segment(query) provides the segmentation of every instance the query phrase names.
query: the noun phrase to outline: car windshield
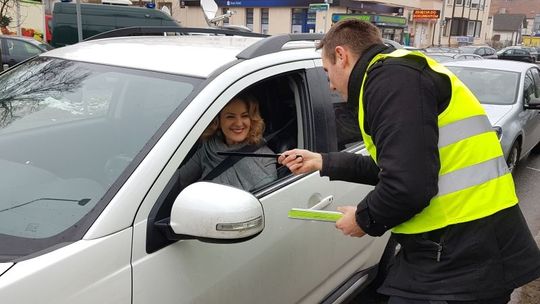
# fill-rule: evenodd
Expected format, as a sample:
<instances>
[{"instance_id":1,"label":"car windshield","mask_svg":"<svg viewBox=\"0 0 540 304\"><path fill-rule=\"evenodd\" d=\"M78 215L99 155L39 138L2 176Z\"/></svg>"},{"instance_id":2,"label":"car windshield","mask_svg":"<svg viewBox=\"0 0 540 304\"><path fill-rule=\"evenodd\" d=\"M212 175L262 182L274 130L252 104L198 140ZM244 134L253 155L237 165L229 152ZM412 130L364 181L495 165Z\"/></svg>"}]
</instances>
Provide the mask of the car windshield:
<instances>
[{"instance_id":1,"label":"car windshield","mask_svg":"<svg viewBox=\"0 0 540 304\"><path fill-rule=\"evenodd\" d=\"M2 257L29 254L28 250L39 250L67 240L81 229L79 224L93 211L100 200L156 131L202 80L194 78L42 57L33 60L0 75L0 177L0 244L10 244L10 246L0 246L0 263Z\"/></svg>"},{"instance_id":2,"label":"car windshield","mask_svg":"<svg viewBox=\"0 0 540 304\"><path fill-rule=\"evenodd\" d=\"M470 89L481 103L485 104L508 105L515 103L518 91L520 74L516 72L477 68L457 66L449 66L448 68Z\"/></svg>"}]
</instances>

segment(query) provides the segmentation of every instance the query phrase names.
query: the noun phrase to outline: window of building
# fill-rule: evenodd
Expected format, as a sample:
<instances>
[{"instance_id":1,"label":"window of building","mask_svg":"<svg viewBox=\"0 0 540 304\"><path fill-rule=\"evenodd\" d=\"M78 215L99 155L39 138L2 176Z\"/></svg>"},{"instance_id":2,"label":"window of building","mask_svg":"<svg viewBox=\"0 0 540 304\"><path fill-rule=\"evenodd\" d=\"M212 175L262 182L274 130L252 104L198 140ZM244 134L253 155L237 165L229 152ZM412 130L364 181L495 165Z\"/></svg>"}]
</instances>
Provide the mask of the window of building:
<instances>
[{"instance_id":1,"label":"window of building","mask_svg":"<svg viewBox=\"0 0 540 304\"><path fill-rule=\"evenodd\" d=\"M261 33L266 34L268 34L269 26L269 9L267 8L261 8Z\"/></svg>"},{"instance_id":2,"label":"window of building","mask_svg":"<svg viewBox=\"0 0 540 304\"><path fill-rule=\"evenodd\" d=\"M292 8L292 26L291 33L303 33L314 32L315 28L316 14L315 12L308 12L308 8Z\"/></svg>"},{"instance_id":3,"label":"window of building","mask_svg":"<svg viewBox=\"0 0 540 304\"><path fill-rule=\"evenodd\" d=\"M452 36L465 36L467 35L467 31L468 19L462 18L453 18L451 23L450 34Z\"/></svg>"},{"instance_id":4,"label":"window of building","mask_svg":"<svg viewBox=\"0 0 540 304\"><path fill-rule=\"evenodd\" d=\"M482 22L480 21L476 21L475 28L475 32L474 37L478 37L479 38L481 34L481 32Z\"/></svg>"},{"instance_id":5,"label":"window of building","mask_svg":"<svg viewBox=\"0 0 540 304\"><path fill-rule=\"evenodd\" d=\"M246 8L246 26L251 30L253 30L254 21L254 9L252 8Z\"/></svg>"},{"instance_id":6,"label":"window of building","mask_svg":"<svg viewBox=\"0 0 540 304\"><path fill-rule=\"evenodd\" d=\"M463 4L463 0L454 0L454 4L457 6L462 6Z\"/></svg>"},{"instance_id":7,"label":"window of building","mask_svg":"<svg viewBox=\"0 0 540 304\"><path fill-rule=\"evenodd\" d=\"M475 21L473 20L469 20L467 26L467 36L473 36L475 31Z\"/></svg>"},{"instance_id":8,"label":"window of building","mask_svg":"<svg viewBox=\"0 0 540 304\"><path fill-rule=\"evenodd\" d=\"M471 8L473 8L478 9L480 5L480 0L471 0Z\"/></svg>"}]
</instances>

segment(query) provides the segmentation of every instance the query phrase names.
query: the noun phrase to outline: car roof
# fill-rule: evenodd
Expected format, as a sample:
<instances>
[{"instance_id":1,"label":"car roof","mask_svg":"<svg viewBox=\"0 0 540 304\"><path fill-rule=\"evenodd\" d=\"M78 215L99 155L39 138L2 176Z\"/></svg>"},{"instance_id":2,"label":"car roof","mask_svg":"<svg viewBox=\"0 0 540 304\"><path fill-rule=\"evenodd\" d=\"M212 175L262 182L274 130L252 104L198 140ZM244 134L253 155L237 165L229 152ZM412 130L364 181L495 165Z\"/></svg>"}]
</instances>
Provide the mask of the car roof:
<instances>
[{"instance_id":1,"label":"car roof","mask_svg":"<svg viewBox=\"0 0 540 304\"><path fill-rule=\"evenodd\" d=\"M39 55L84 62L110 65L140 69L201 77L207 77L219 67L236 60L239 53L262 38L252 37L228 36L183 35L181 36L141 36L110 38L87 41L55 49Z\"/></svg>"},{"instance_id":2,"label":"car roof","mask_svg":"<svg viewBox=\"0 0 540 304\"><path fill-rule=\"evenodd\" d=\"M501 70L517 72L523 72L532 67L537 66L534 64L522 62L508 60L494 59L487 59L485 60L469 60L446 62L443 64L446 66L459 66L475 68L480 68L497 70Z\"/></svg>"}]
</instances>

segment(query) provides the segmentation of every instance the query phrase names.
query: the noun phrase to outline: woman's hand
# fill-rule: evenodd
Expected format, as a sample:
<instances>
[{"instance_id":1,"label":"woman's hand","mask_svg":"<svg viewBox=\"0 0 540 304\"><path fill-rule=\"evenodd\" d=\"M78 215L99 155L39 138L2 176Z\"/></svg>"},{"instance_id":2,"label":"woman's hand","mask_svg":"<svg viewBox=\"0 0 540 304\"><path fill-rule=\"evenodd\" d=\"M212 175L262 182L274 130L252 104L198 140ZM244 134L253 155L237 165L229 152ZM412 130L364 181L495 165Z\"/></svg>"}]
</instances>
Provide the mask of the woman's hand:
<instances>
[{"instance_id":1,"label":"woman's hand","mask_svg":"<svg viewBox=\"0 0 540 304\"><path fill-rule=\"evenodd\" d=\"M279 163L287 167L295 175L314 172L322 169L322 158L321 154L312 152L307 150L299 149L292 149L294 150L284 151L278 159L278 163Z\"/></svg>"}]
</instances>

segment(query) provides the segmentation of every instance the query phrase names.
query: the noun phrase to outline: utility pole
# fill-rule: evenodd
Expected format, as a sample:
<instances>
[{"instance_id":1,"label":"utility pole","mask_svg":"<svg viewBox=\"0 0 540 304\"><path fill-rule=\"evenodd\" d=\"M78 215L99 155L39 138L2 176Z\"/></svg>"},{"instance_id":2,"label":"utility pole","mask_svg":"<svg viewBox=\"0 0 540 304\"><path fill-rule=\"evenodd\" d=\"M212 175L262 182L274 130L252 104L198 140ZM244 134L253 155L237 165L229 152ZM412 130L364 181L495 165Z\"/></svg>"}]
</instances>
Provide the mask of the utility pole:
<instances>
[{"instance_id":1,"label":"utility pole","mask_svg":"<svg viewBox=\"0 0 540 304\"><path fill-rule=\"evenodd\" d=\"M444 28L446 25L445 13L446 1L448 0L442 0L442 6L440 14L440 18L439 25L440 25L438 39L438 46L441 47L441 38Z\"/></svg>"},{"instance_id":2,"label":"utility pole","mask_svg":"<svg viewBox=\"0 0 540 304\"><path fill-rule=\"evenodd\" d=\"M20 36L21 36L21 18L20 5L20 1L18 0L16 0L16 23L17 35Z\"/></svg>"},{"instance_id":3,"label":"utility pole","mask_svg":"<svg viewBox=\"0 0 540 304\"><path fill-rule=\"evenodd\" d=\"M80 42L83 40L82 29L82 24L81 9L81 5L80 0L76 0L76 14L77 28L78 38L78 42Z\"/></svg>"}]
</instances>

